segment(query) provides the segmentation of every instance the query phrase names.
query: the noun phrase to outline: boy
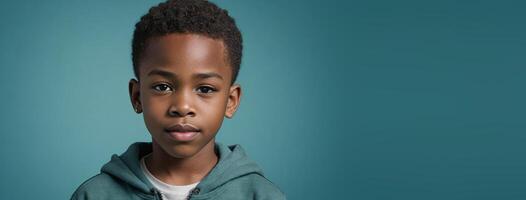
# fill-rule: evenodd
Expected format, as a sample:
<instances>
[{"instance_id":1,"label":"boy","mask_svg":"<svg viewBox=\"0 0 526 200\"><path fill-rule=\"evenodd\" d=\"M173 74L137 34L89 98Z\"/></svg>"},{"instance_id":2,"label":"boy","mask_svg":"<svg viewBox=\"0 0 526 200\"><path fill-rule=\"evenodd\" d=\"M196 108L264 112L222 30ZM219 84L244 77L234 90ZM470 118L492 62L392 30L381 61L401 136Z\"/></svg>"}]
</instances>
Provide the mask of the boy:
<instances>
[{"instance_id":1,"label":"boy","mask_svg":"<svg viewBox=\"0 0 526 200\"><path fill-rule=\"evenodd\" d=\"M241 62L242 48L241 34L234 21L226 11L207 1L181 0L174 0L158 4L142 17L135 27L132 44L132 60L136 79L130 79L129 90L131 101L136 113L143 113L145 124L152 137L152 143L136 143L131 145L126 152L119 156L113 155L110 161L102 167L101 173L87 180L76 190L71 199L214 199L285 199L284 195L277 187L264 177L260 168L246 156L240 145L227 146L215 142L215 137L225 117L232 118L239 105L241 93L241 86L235 83Z\"/></svg>"}]
</instances>

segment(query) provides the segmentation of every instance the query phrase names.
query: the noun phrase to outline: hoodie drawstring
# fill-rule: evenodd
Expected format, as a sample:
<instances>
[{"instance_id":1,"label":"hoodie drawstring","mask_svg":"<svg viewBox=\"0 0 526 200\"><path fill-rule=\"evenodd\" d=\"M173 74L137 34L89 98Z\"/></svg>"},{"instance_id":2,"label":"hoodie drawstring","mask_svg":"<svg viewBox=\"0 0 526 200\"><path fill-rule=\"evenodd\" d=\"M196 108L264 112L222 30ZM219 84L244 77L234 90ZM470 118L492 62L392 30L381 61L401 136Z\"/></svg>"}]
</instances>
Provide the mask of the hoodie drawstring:
<instances>
[{"instance_id":1,"label":"hoodie drawstring","mask_svg":"<svg viewBox=\"0 0 526 200\"><path fill-rule=\"evenodd\" d=\"M195 189L191 190L190 194L187 196L187 200L190 200L193 195L195 195L199 194L200 190L199 188L193 188Z\"/></svg>"},{"instance_id":2,"label":"hoodie drawstring","mask_svg":"<svg viewBox=\"0 0 526 200\"><path fill-rule=\"evenodd\" d=\"M155 197L156 197L155 199L163 200L163 197L161 192L157 190L152 188L151 191L153 192L154 196Z\"/></svg>"}]
</instances>

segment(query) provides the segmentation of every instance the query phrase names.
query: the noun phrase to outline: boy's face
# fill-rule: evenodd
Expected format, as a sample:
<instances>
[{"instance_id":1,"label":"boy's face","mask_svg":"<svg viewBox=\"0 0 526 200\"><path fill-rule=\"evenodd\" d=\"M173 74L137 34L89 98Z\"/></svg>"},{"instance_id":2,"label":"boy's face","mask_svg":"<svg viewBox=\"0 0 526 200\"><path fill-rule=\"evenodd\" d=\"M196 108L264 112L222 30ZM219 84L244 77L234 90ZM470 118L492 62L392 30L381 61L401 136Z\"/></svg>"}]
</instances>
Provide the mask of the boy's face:
<instances>
[{"instance_id":1,"label":"boy's face","mask_svg":"<svg viewBox=\"0 0 526 200\"><path fill-rule=\"evenodd\" d=\"M130 95L133 106L139 108L139 112L144 112L144 121L153 139L154 144L159 145L165 152L174 157L185 158L193 156L206 146L213 146L215 136L221 126L224 116L231 118L237 109L242 91L238 84L230 85L232 73L224 44L221 40L215 40L208 37L194 34L180 34L176 33L150 39L139 67L140 83L134 79L129 82Z\"/></svg>"}]
</instances>

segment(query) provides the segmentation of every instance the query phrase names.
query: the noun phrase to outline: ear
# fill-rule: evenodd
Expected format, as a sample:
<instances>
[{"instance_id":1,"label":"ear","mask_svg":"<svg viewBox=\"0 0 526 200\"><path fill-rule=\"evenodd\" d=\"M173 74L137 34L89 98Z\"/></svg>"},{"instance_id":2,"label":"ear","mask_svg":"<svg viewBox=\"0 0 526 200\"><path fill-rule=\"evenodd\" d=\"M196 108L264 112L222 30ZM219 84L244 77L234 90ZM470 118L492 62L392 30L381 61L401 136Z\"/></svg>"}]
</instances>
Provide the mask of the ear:
<instances>
[{"instance_id":1,"label":"ear","mask_svg":"<svg viewBox=\"0 0 526 200\"><path fill-rule=\"evenodd\" d=\"M140 101L140 86L139 82L135 79L131 79L129 82L129 93L132 106L136 113L141 113L142 111L142 104Z\"/></svg>"},{"instance_id":2,"label":"ear","mask_svg":"<svg viewBox=\"0 0 526 200\"><path fill-rule=\"evenodd\" d=\"M233 84L230 88L228 99L227 106L225 113L225 116L230 119L232 118L234 114L237 110L239 106L240 102L241 92L241 86L238 84Z\"/></svg>"}]
</instances>

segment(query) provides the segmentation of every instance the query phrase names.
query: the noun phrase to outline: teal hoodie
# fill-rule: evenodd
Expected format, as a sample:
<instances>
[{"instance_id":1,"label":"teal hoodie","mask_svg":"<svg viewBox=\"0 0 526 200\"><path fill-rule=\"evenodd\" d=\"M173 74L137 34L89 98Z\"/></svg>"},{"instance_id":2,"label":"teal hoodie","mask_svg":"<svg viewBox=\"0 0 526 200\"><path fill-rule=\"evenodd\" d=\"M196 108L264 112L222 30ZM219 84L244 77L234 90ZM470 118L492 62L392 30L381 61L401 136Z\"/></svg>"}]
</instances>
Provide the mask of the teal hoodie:
<instances>
[{"instance_id":1,"label":"teal hoodie","mask_svg":"<svg viewBox=\"0 0 526 200\"><path fill-rule=\"evenodd\" d=\"M188 199L210 199L219 200L223 199L234 200L240 199L277 200L286 199L284 195L277 186L264 177L263 173L256 163L250 160L243 149L240 145L233 145L227 146L216 142L215 149L219 157L219 161L209 173L200 182L190 193ZM92 177L81 184L73 194L71 200L125 200L137 200L141 199L156 200L161 200L162 198L159 191L153 187L141 170L140 165L140 159L152 151L152 144L139 142L131 145L126 152L119 156L113 155L110 161L103 166L100 173Z\"/></svg>"}]
</instances>

